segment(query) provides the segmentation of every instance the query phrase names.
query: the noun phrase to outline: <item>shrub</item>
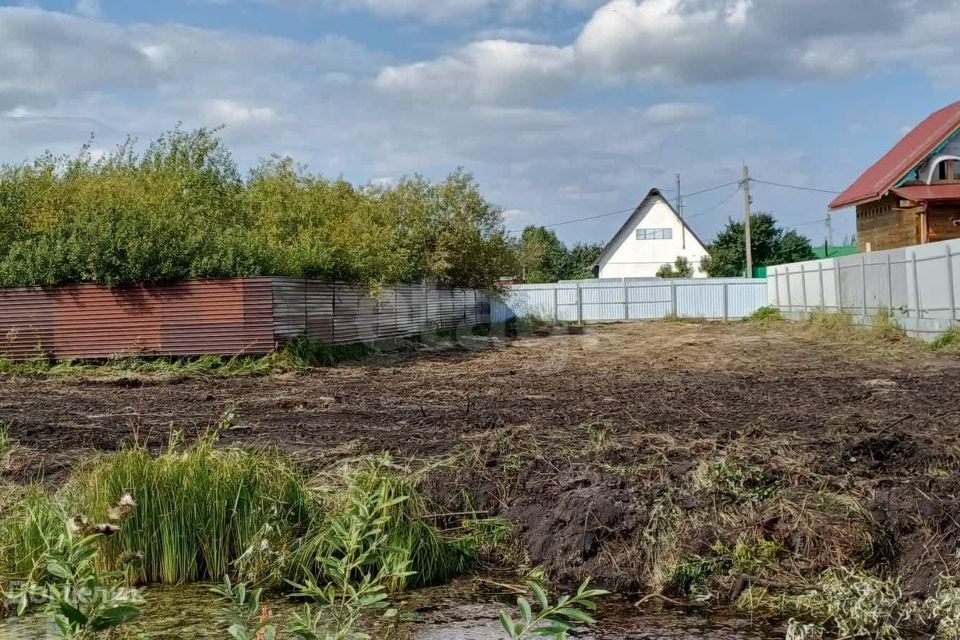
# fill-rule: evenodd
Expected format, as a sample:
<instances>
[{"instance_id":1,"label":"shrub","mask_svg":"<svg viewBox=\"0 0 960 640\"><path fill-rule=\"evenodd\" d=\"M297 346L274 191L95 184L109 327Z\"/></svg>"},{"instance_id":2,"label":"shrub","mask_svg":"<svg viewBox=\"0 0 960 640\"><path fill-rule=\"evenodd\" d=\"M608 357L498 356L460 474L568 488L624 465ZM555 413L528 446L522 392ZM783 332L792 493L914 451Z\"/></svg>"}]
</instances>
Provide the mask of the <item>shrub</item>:
<instances>
[{"instance_id":1,"label":"shrub","mask_svg":"<svg viewBox=\"0 0 960 640\"><path fill-rule=\"evenodd\" d=\"M381 284L435 278L439 284L475 287L490 287L500 275L516 271L513 245L505 235L500 209L485 200L471 175L459 170L438 183L417 176L403 179L393 186L357 185L313 175L287 158L268 158L243 178L215 129L175 130L161 135L139 154L131 138L100 159L94 159L87 144L74 157L44 154L30 164L0 166L0 286L48 286L78 282L115 285L236 276L277 275L344 280L375 287Z\"/></svg>"},{"instance_id":2,"label":"shrub","mask_svg":"<svg viewBox=\"0 0 960 640\"><path fill-rule=\"evenodd\" d=\"M661 278L689 278L694 276L694 270L688 258L682 256L678 256L673 264L665 264L660 267L656 273L656 277Z\"/></svg>"},{"instance_id":3,"label":"shrub","mask_svg":"<svg viewBox=\"0 0 960 640\"><path fill-rule=\"evenodd\" d=\"M779 308L771 306L765 306L759 308L750 315L745 318L747 322L766 323L783 320L782 314Z\"/></svg>"},{"instance_id":4,"label":"shrub","mask_svg":"<svg viewBox=\"0 0 960 640\"><path fill-rule=\"evenodd\" d=\"M949 329L927 344L927 348L932 351L949 350L960 350L960 325Z\"/></svg>"}]
</instances>

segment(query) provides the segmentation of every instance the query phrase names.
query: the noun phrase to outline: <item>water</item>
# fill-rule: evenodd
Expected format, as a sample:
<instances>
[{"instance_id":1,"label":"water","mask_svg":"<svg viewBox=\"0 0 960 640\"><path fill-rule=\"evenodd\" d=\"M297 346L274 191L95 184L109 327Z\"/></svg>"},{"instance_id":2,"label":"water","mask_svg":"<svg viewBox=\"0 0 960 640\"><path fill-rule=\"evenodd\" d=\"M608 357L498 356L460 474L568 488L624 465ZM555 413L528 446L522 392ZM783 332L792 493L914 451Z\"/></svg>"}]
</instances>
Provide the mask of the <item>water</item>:
<instances>
[{"instance_id":1,"label":"water","mask_svg":"<svg viewBox=\"0 0 960 640\"><path fill-rule=\"evenodd\" d=\"M374 638L395 638L399 640L503 640L505 636L498 621L499 609L510 608L515 596L483 579L463 578L444 585L405 593L399 608L410 618L394 629L375 625L370 631ZM609 596L601 601L597 626L570 635L583 640L650 640L659 639L682 640L780 640L784 635L773 626L742 619L709 615L700 610L668 609L650 602L637 609L629 599ZM219 617L220 604L204 584L172 587L152 587L144 591L144 617L133 626L131 637L149 640L185 639L198 640L224 640L229 637ZM45 637L45 621L37 616L0 621L0 640L31 640ZM299 607L281 596L268 599L279 621L286 619Z\"/></svg>"}]
</instances>

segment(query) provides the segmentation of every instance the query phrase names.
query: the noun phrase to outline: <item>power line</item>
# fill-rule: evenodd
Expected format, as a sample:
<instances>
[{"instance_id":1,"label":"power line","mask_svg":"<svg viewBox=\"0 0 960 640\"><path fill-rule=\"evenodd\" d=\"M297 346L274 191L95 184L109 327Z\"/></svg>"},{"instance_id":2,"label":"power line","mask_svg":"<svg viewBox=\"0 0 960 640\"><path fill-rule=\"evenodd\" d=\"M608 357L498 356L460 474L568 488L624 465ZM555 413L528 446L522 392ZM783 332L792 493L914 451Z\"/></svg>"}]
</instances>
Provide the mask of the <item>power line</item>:
<instances>
[{"instance_id":1,"label":"power line","mask_svg":"<svg viewBox=\"0 0 960 640\"><path fill-rule=\"evenodd\" d=\"M573 219L551 224L541 225L535 225L546 228L554 228L580 222L593 220L634 211L636 207L634 207ZM693 196L717 190L726 187L739 184L739 181L733 181L688 194L684 194L684 198ZM521 233L523 229L516 229L507 231L508 234ZM672 192L675 190L669 189L657 189L661 191L668 191Z\"/></svg>"},{"instance_id":2,"label":"power line","mask_svg":"<svg viewBox=\"0 0 960 640\"><path fill-rule=\"evenodd\" d=\"M722 188L734 185L739 185L740 181L736 180L690 193L684 194L684 198L686 198L722 189Z\"/></svg>"},{"instance_id":3,"label":"power line","mask_svg":"<svg viewBox=\"0 0 960 640\"><path fill-rule=\"evenodd\" d=\"M628 208L581 218L573 219L551 224L543 225L535 225L544 228L553 228L563 226L580 222L598 219L615 215L622 215L623 213L635 211L636 207L632 207ZM524 229L516 229L506 232L510 234L517 233L521 233Z\"/></svg>"},{"instance_id":4,"label":"power line","mask_svg":"<svg viewBox=\"0 0 960 640\"><path fill-rule=\"evenodd\" d=\"M722 200L710 207L696 214L686 216L686 219L693 219L711 213L731 200L741 189L738 182L738 188L733 191Z\"/></svg>"},{"instance_id":5,"label":"power line","mask_svg":"<svg viewBox=\"0 0 960 640\"><path fill-rule=\"evenodd\" d=\"M840 193L839 191L829 190L781 183L756 179L751 177L751 181L755 183L779 187L807 191L830 194L836 195Z\"/></svg>"}]
</instances>

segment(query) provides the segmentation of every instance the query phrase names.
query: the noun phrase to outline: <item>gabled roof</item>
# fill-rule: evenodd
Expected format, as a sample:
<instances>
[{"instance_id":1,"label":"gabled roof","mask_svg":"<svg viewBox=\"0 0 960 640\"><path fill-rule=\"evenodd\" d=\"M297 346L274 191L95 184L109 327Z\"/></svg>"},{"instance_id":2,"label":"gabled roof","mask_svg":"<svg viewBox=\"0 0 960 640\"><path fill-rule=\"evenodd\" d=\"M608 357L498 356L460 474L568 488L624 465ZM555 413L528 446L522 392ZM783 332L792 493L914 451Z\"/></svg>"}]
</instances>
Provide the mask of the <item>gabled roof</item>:
<instances>
[{"instance_id":1,"label":"gabled roof","mask_svg":"<svg viewBox=\"0 0 960 640\"><path fill-rule=\"evenodd\" d=\"M876 163L868 169L850 186L830 203L829 208L833 210L872 201L881 197L932 153L936 150L938 146L960 129L960 100L933 113L913 129Z\"/></svg>"},{"instance_id":2,"label":"gabled roof","mask_svg":"<svg viewBox=\"0 0 960 640\"><path fill-rule=\"evenodd\" d=\"M671 204L658 189L654 188L649 191L647 195L640 203L608 243L590 268L598 267L604 260L622 241L625 236L629 235L632 229L647 211L647 206L651 201L659 199L667 206L676 218L680 221L684 228L703 248L707 247Z\"/></svg>"}]
</instances>

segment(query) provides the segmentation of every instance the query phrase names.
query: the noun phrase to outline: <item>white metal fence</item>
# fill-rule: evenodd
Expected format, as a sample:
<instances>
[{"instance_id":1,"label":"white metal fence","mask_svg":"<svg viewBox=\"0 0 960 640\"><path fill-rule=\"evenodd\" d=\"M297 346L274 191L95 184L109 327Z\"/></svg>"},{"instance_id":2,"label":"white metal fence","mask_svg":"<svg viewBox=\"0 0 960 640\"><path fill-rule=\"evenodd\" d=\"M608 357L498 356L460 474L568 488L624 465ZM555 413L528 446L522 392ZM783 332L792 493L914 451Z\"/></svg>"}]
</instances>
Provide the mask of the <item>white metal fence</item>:
<instances>
[{"instance_id":1,"label":"white metal fence","mask_svg":"<svg viewBox=\"0 0 960 640\"><path fill-rule=\"evenodd\" d=\"M769 304L777 307L789 317L797 318L816 310L848 313L859 324L871 324L881 311L889 311L910 335L931 339L957 323L960 298L960 239L918 246L830 259L768 267L768 288Z\"/></svg>"},{"instance_id":2,"label":"white metal fence","mask_svg":"<svg viewBox=\"0 0 960 640\"><path fill-rule=\"evenodd\" d=\"M560 322L593 322L660 319L672 315L683 317L725 320L745 317L767 303L766 281L739 278L696 279L618 278L572 281L533 285L518 285L510 287L502 300L491 300L491 323L504 322L514 317L533 316L549 321Z\"/></svg>"}]
</instances>

